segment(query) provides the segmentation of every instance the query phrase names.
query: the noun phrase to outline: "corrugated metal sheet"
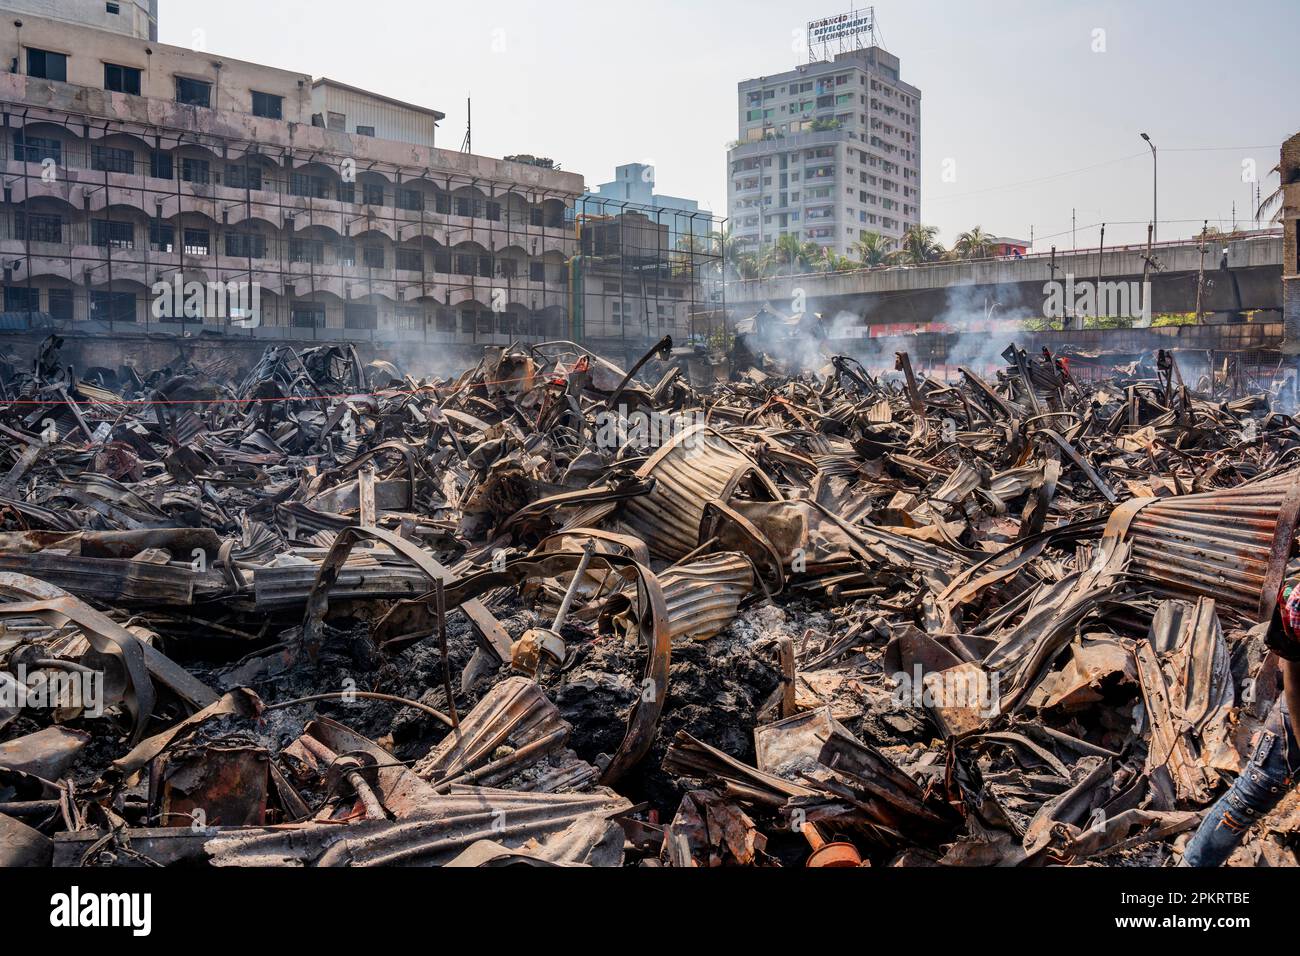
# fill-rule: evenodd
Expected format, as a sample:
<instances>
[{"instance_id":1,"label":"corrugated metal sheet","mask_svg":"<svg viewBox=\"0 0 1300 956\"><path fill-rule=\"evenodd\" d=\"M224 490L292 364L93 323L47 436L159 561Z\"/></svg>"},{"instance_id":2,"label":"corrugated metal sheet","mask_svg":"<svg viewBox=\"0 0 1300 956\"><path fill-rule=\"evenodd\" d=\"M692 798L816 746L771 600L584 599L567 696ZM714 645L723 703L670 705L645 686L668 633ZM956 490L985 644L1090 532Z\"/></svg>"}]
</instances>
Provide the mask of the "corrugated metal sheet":
<instances>
[{"instance_id":1,"label":"corrugated metal sheet","mask_svg":"<svg viewBox=\"0 0 1300 956\"><path fill-rule=\"evenodd\" d=\"M1291 548L1300 507L1300 474L1294 473L1224 491L1159 499L1146 498L1130 500L1114 510L1104 534L1131 542L1133 558L1129 574L1151 585L1158 595L1169 597L1208 596L1256 621L1271 615Z\"/></svg>"},{"instance_id":2,"label":"corrugated metal sheet","mask_svg":"<svg viewBox=\"0 0 1300 956\"><path fill-rule=\"evenodd\" d=\"M741 480L752 471L774 501L782 497L776 487L740 449L706 425L697 425L684 431L652 456L638 472L638 478L654 477L656 484L651 494L628 500L622 507L621 521L649 545L652 558L675 562L696 548L705 504L714 499L728 500Z\"/></svg>"},{"instance_id":3,"label":"corrugated metal sheet","mask_svg":"<svg viewBox=\"0 0 1300 956\"><path fill-rule=\"evenodd\" d=\"M703 640L713 636L726 627L736 615L740 603L754 587L755 575L752 563L739 552L727 552L667 569L658 576L669 611L669 627L672 638L686 637Z\"/></svg>"}]
</instances>

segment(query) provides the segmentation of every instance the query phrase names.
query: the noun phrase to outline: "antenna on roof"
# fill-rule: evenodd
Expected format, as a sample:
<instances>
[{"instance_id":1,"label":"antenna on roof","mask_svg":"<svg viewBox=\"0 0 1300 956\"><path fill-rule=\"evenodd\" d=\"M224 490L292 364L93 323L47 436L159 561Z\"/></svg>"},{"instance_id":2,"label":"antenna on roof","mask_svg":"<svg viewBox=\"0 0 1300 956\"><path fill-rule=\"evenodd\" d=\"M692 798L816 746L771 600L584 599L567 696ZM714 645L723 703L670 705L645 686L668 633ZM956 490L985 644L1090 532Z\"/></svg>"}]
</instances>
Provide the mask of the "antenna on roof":
<instances>
[{"instance_id":1,"label":"antenna on roof","mask_svg":"<svg viewBox=\"0 0 1300 956\"><path fill-rule=\"evenodd\" d=\"M472 152L471 146L472 138L472 100L467 96L467 124L466 131L460 150L463 154Z\"/></svg>"}]
</instances>

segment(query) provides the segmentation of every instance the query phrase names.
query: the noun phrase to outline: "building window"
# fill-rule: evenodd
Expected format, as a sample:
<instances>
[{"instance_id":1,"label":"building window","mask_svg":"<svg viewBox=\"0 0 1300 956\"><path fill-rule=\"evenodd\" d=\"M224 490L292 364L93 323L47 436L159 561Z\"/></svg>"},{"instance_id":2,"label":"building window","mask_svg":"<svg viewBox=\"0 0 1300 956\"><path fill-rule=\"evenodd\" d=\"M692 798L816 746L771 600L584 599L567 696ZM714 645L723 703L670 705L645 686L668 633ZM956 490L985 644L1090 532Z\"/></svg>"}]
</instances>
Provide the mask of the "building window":
<instances>
[{"instance_id":1,"label":"building window","mask_svg":"<svg viewBox=\"0 0 1300 956\"><path fill-rule=\"evenodd\" d=\"M420 249L410 249L398 248L396 252L396 268L401 271L420 272L423 267L423 257Z\"/></svg>"},{"instance_id":2,"label":"building window","mask_svg":"<svg viewBox=\"0 0 1300 956\"><path fill-rule=\"evenodd\" d=\"M174 178L174 167L172 155L154 150L151 154L150 163L150 177L169 180Z\"/></svg>"},{"instance_id":3,"label":"building window","mask_svg":"<svg viewBox=\"0 0 1300 956\"><path fill-rule=\"evenodd\" d=\"M73 320L73 291L69 289L48 289L48 312L54 318L62 320Z\"/></svg>"},{"instance_id":4,"label":"building window","mask_svg":"<svg viewBox=\"0 0 1300 956\"><path fill-rule=\"evenodd\" d=\"M322 240L292 238L290 242L290 261L294 263L303 263L324 264L324 245Z\"/></svg>"},{"instance_id":5,"label":"building window","mask_svg":"<svg viewBox=\"0 0 1300 956\"><path fill-rule=\"evenodd\" d=\"M340 243L338 251L338 261L340 265L350 267L356 267L356 250L355 243L349 241L345 241Z\"/></svg>"},{"instance_id":6,"label":"building window","mask_svg":"<svg viewBox=\"0 0 1300 956\"><path fill-rule=\"evenodd\" d=\"M62 216L55 214L29 214L17 209L15 213L15 238L36 242L62 243Z\"/></svg>"},{"instance_id":7,"label":"building window","mask_svg":"<svg viewBox=\"0 0 1300 956\"><path fill-rule=\"evenodd\" d=\"M184 157L181 161L181 178L185 181L193 183L206 184L210 183L210 161L206 160Z\"/></svg>"},{"instance_id":8,"label":"building window","mask_svg":"<svg viewBox=\"0 0 1300 956\"><path fill-rule=\"evenodd\" d=\"M337 201L345 203L355 203L355 184L348 182L340 182L336 188L336 195Z\"/></svg>"},{"instance_id":9,"label":"building window","mask_svg":"<svg viewBox=\"0 0 1300 956\"><path fill-rule=\"evenodd\" d=\"M403 330L418 330L424 327L425 319L423 311L417 308L403 307L399 311L394 321L394 327Z\"/></svg>"},{"instance_id":10,"label":"building window","mask_svg":"<svg viewBox=\"0 0 1300 956\"><path fill-rule=\"evenodd\" d=\"M180 104L203 107L210 107L212 83L183 77L176 77L176 102Z\"/></svg>"},{"instance_id":11,"label":"building window","mask_svg":"<svg viewBox=\"0 0 1300 956\"><path fill-rule=\"evenodd\" d=\"M92 291L90 293L90 316L91 320L114 322L134 322L136 318L136 306L134 294L127 292Z\"/></svg>"},{"instance_id":12,"label":"building window","mask_svg":"<svg viewBox=\"0 0 1300 956\"><path fill-rule=\"evenodd\" d=\"M153 252L172 253L175 247L175 229L172 224L154 221L150 225L150 247Z\"/></svg>"},{"instance_id":13,"label":"building window","mask_svg":"<svg viewBox=\"0 0 1300 956\"><path fill-rule=\"evenodd\" d=\"M363 185L363 204L382 206L384 203L384 189L382 184L373 184L367 183Z\"/></svg>"},{"instance_id":14,"label":"building window","mask_svg":"<svg viewBox=\"0 0 1300 956\"><path fill-rule=\"evenodd\" d=\"M494 264L492 256L478 256L478 273L480 277L491 278L494 273Z\"/></svg>"},{"instance_id":15,"label":"building window","mask_svg":"<svg viewBox=\"0 0 1300 956\"><path fill-rule=\"evenodd\" d=\"M283 97L256 91L252 91L252 111L254 116L282 120L282 113Z\"/></svg>"},{"instance_id":16,"label":"building window","mask_svg":"<svg viewBox=\"0 0 1300 956\"><path fill-rule=\"evenodd\" d=\"M243 258L265 259L265 237L256 233L228 232L225 235L225 251L227 256Z\"/></svg>"},{"instance_id":17,"label":"building window","mask_svg":"<svg viewBox=\"0 0 1300 956\"><path fill-rule=\"evenodd\" d=\"M433 267L435 273L446 274L451 274L452 270L451 254L444 249L442 250L435 250L433 257Z\"/></svg>"},{"instance_id":18,"label":"building window","mask_svg":"<svg viewBox=\"0 0 1300 956\"><path fill-rule=\"evenodd\" d=\"M303 173L290 173L289 193L296 196L325 199L327 196L326 185L321 177Z\"/></svg>"},{"instance_id":19,"label":"building window","mask_svg":"<svg viewBox=\"0 0 1300 956\"><path fill-rule=\"evenodd\" d=\"M362 247L363 265L368 268L375 269L383 268L385 264L385 256L383 246L375 244L369 244Z\"/></svg>"},{"instance_id":20,"label":"building window","mask_svg":"<svg viewBox=\"0 0 1300 956\"><path fill-rule=\"evenodd\" d=\"M106 0L105 6L107 14L114 15L120 15L120 4L111 0Z\"/></svg>"},{"instance_id":21,"label":"building window","mask_svg":"<svg viewBox=\"0 0 1300 956\"><path fill-rule=\"evenodd\" d=\"M459 275L474 276L477 272L477 256L469 254L457 254L454 258L454 272Z\"/></svg>"},{"instance_id":22,"label":"building window","mask_svg":"<svg viewBox=\"0 0 1300 956\"><path fill-rule=\"evenodd\" d=\"M4 311L13 313L20 312L40 312L39 289L29 288L25 286L6 286L4 290Z\"/></svg>"},{"instance_id":23,"label":"building window","mask_svg":"<svg viewBox=\"0 0 1300 956\"><path fill-rule=\"evenodd\" d=\"M529 267L530 277L530 281L541 282L545 282L545 267L543 262L531 262Z\"/></svg>"},{"instance_id":24,"label":"building window","mask_svg":"<svg viewBox=\"0 0 1300 956\"><path fill-rule=\"evenodd\" d=\"M375 137L375 127L358 125L356 129L357 134L366 136Z\"/></svg>"},{"instance_id":25,"label":"building window","mask_svg":"<svg viewBox=\"0 0 1300 956\"><path fill-rule=\"evenodd\" d=\"M33 136L26 136L22 130L16 130L14 136L16 157L25 162L41 163L47 158L53 158L56 164L61 164L61 141L52 138Z\"/></svg>"},{"instance_id":26,"label":"building window","mask_svg":"<svg viewBox=\"0 0 1300 956\"><path fill-rule=\"evenodd\" d=\"M395 191L395 204L398 208L415 211L422 211L424 207L424 194L418 190L398 187Z\"/></svg>"},{"instance_id":27,"label":"building window","mask_svg":"<svg viewBox=\"0 0 1300 956\"><path fill-rule=\"evenodd\" d=\"M450 214L450 197L444 193L437 193L435 196L435 211L440 214Z\"/></svg>"},{"instance_id":28,"label":"building window","mask_svg":"<svg viewBox=\"0 0 1300 956\"><path fill-rule=\"evenodd\" d=\"M258 190L262 190L262 171L260 167L251 164L247 165L240 164L226 166L226 184L231 187Z\"/></svg>"},{"instance_id":29,"label":"building window","mask_svg":"<svg viewBox=\"0 0 1300 956\"><path fill-rule=\"evenodd\" d=\"M94 219L91 225L92 245L99 247L109 247L123 249L134 249L134 232L133 223Z\"/></svg>"},{"instance_id":30,"label":"building window","mask_svg":"<svg viewBox=\"0 0 1300 956\"><path fill-rule=\"evenodd\" d=\"M486 202L486 209L485 218L490 221L501 221L501 203L493 201Z\"/></svg>"},{"instance_id":31,"label":"building window","mask_svg":"<svg viewBox=\"0 0 1300 956\"><path fill-rule=\"evenodd\" d=\"M544 226L544 213L541 207L532 207L530 210L530 226Z\"/></svg>"},{"instance_id":32,"label":"building window","mask_svg":"<svg viewBox=\"0 0 1300 956\"><path fill-rule=\"evenodd\" d=\"M210 234L208 229L185 229L183 233L184 245L184 254L192 256L206 256L210 254Z\"/></svg>"},{"instance_id":33,"label":"building window","mask_svg":"<svg viewBox=\"0 0 1300 956\"><path fill-rule=\"evenodd\" d=\"M473 217L473 201L467 197L456 197L455 202L455 215L463 217Z\"/></svg>"},{"instance_id":34,"label":"building window","mask_svg":"<svg viewBox=\"0 0 1300 956\"><path fill-rule=\"evenodd\" d=\"M91 152L92 166L93 170L122 173L132 173L134 168L134 155L129 149L92 145Z\"/></svg>"},{"instance_id":35,"label":"building window","mask_svg":"<svg viewBox=\"0 0 1300 956\"><path fill-rule=\"evenodd\" d=\"M104 63L104 88L109 91L124 93L139 96L141 92L141 79L142 73L140 69L109 63Z\"/></svg>"},{"instance_id":36,"label":"building window","mask_svg":"<svg viewBox=\"0 0 1300 956\"><path fill-rule=\"evenodd\" d=\"M325 326L325 309L323 305L306 302L293 302L290 310L291 326L299 328L317 328Z\"/></svg>"},{"instance_id":37,"label":"building window","mask_svg":"<svg viewBox=\"0 0 1300 956\"><path fill-rule=\"evenodd\" d=\"M375 329L377 325L377 307L372 305L346 304L344 312L344 327L350 329Z\"/></svg>"},{"instance_id":38,"label":"building window","mask_svg":"<svg viewBox=\"0 0 1300 956\"><path fill-rule=\"evenodd\" d=\"M27 48L27 74L32 77L66 82L67 77L67 55L33 48Z\"/></svg>"}]
</instances>

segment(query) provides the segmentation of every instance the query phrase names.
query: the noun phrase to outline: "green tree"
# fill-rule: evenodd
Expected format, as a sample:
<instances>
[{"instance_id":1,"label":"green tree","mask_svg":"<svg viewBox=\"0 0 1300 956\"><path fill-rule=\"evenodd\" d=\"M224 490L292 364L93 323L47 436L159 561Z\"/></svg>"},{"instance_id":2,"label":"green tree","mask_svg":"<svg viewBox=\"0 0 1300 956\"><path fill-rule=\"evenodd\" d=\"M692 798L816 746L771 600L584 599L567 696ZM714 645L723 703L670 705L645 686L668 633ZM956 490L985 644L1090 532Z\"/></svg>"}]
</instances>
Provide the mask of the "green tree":
<instances>
[{"instance_id":1,"label":"green tree","mask_svg":"<svg viewBox=\"0 0 1300 956\"><path fill-rule=\"evenodd\" d=\"M916 225L908 229L902 240L901 247L896 254L897 260L903 263L915 265L938 261L945 255L945 248L937 241L938 230L935 226Z\"/></svg>"},{"instance_id":2,"label":"green tree","mask_svg":"<svg viewBox=\"0 0 1300 956\"><path fill-rule=\"evenodd\" d=\"M954 245L953 250L957 259L970 260L987 258L992 255L994 247L994 240L992 236L985 232L977 225L971 229L960 233Z\"/></svg>"},{"instance_id":3,"label":"green tree","mask_svg":"<svg viewBox=\"0 0 1300 956\"><path fill-rule=\"evenodd\" d=\"M868 231L853 244L853 251L862 265L870 267L882 266L888 263L893 250L893 241L878 232Z\"/></svg>"}]
</instances>

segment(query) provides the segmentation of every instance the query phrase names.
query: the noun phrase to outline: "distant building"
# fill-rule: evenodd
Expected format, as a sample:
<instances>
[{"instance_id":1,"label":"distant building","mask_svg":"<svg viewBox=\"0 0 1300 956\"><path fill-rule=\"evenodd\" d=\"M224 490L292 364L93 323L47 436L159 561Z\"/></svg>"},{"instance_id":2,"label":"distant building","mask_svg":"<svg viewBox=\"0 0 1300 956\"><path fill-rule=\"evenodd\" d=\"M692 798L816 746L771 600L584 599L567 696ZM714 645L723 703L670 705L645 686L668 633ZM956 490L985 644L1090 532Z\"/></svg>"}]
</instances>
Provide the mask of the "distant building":
<instances>
[{"instance_id":1,"label":"distant building","mask_svg":"<svg viewBox=\"0 0 1300 956\"><path fill-rule=\"evenodd\" d=\"M4 10L93 28L145 40L158 41L158 0L69 0L4 0Z\"/></svg>"},{"instance_id":2,"label":"distant building","mask_svg":"<svg viewBox=\"0 0 1300 956\"><path fill-rule=\"evenodd\" d=\"M1300 354L1300 150L1300 132L1283 143L1279 168L1282 195L1283 253L1283 293L1285 337L1284 350L1289 354Z\"/></svg>"},{"instance_id":3,"label":"distant building","mask_svg":"<svg viewBox=\"0 0 1300 956\"><path fill-rule=\"evenodd\" d=\"M870 230L897 241L920 220L920 89L901 80L899 58L876 45L839 53L827 61L809 63L779 74L738 83L738 141L728 152L728 205L731 227L739 248L754 252L787 233L847 255L860 237Z\"/></svg>"},{"instance_id":4,"label":"distant building","mask_svg":"<svg viewBox=\"0 0 1300 956\"><path fill-rule=\"evenodd\" d=\"M324 78L314 80L312 87L313 122L332 130L431 147L435 146L436 125L446 116L442 112L404 102Z\"/></svg>"},{"instance_id":5,"label":"distant building","mask_svg":"<svg viewBox=\"0 0 1300 956\"><path fill-rule=\"evenodd\" d=\"M670 243L674 248L682 237L706 234L712 227L712 217L706 212L702 212L697 201L655 192L655 170L653 166L641 163L631 163L616 167L614 180L589 189L579 200L577 208L580 213L603 215L616 215L629 208L647 215L668 226Z\"/></svg>"},{"instance_id":6,"label":"distant building","mask_svg":"<svg viewBox=\"0 0 1300 956\"><path fill-rule=\"evenodd\" d=\"M0 45L17 53L17 71L0 73L0 94L7 118L0 132L0 172L5 176L0 218L4 313L69 327L179 333L247 328L263 336L488 344L565 336L569 307L567 263L575 251L572 208L584 185L581 175L434 147L434 132L442 113L328 80L56 19L24 15L0 20ZM214 298L215 306L182 312L159 307L166 289L179 279L184 284L235 285L258 290L257 323L249 327L245 308Z\"/></svg>"},{"instance_id":7,"label":"distant building","mask_svg":"<svg viewBox=\"0 0 1300 956\"><path fill-rule=\"evenodd\" d=\"M1005 237L992 237L992 256L1022 256L1028 254L1031 245L1028 241Z\"/></svg>"},{"instance_id":8,"label":"distant building","mask_svg":"<svg viewBox=\"0 0 1300 956\"><path fill-rule=\"evenodd\" d=\"M692 333L692 316L702 306L700 289L686 266L690 261L675 253L669 241L667 222L656 222L640 211L607 216L589 216L579 221L579 255L573 260L573 329L585 340L630 353L644 351L645 346L671 334L676 341L686 341Z\"/></svg>"}]
</instances>

